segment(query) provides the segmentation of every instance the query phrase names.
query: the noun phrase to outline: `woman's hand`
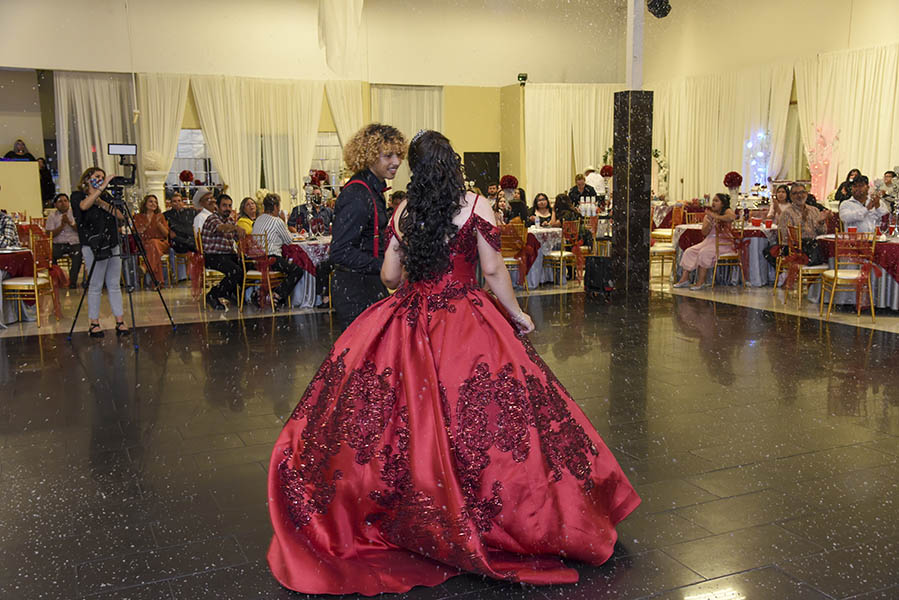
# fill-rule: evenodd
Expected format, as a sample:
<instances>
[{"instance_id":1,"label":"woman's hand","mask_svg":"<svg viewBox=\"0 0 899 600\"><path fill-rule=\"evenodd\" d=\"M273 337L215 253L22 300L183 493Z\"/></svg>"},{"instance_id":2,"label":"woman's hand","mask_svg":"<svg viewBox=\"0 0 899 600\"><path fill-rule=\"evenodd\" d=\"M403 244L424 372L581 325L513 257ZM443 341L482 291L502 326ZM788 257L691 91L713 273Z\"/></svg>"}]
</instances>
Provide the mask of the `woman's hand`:
<instances>
[{"instance_id":1,"label":"woman's hand","mask_svg":"<svg viewBox=\"0 0 899 600\"><path fill-rule=\"evenodd\" d=\"M535 330L535 326L530 316L522 310L518 314L511 317L513 322L521 333L527 334Z\"/></svg>"}]
</instances>

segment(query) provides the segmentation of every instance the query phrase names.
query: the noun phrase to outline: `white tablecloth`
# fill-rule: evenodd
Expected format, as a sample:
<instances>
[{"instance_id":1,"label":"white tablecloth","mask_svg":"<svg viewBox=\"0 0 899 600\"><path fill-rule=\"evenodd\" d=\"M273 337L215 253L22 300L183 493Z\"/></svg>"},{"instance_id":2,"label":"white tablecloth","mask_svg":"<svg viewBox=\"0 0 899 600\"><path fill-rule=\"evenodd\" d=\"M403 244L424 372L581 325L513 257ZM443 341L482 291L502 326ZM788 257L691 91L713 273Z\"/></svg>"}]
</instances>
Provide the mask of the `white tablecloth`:
<instances>
[{"instance_id":1,"label":"white tablecloth","mask_svg":"<svg viewBox=\"0 0 899 600\"><path fill-rule=\"evenodd\" d=\"M312 308L323 300L316 294L317 284L317 278L304 270L302 276L294 288L291 297L291 306L295 308ZM317 267L329 256L331 236L318 237L315 241L298 241L294 243L303 249L313 264Z\"/></svg>"},{"instance_id":2,"label":"white tablecloth","mask_svg":"<svg viewBox=\"0 0 899 600\"><path fill-rule=\"evenodd\" d=\"M562 232L562 228L547 228L534 226L529 228L528 232L534 235L537 240L541 245L536 258L527 275L527 282L529 289L536 289L540 284L554 281L554 276L558 271L552 268L544 267L543 262L544 256L550 252L557 249L561 246ZM566 282L565 272L563 268L562 279L562 284Z\"/></svg>"}]
</instances>

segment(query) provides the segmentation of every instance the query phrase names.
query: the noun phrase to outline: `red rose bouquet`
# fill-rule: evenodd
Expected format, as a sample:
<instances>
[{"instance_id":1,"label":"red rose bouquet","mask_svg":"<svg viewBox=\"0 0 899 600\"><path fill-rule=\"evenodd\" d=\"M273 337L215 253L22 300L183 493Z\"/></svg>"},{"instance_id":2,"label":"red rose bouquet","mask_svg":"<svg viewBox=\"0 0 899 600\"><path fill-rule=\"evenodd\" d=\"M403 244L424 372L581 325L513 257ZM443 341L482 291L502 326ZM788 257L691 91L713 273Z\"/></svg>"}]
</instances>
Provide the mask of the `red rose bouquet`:
<instances>
[{"instance_id":1,"label":"red rose bouquet","mask_svg":"<svg viewBox=\"0 0 899 600\"><path fill-rule=\"evenodd\" d=\"M508 189L514 189L518 188L518 182L517 178L511 175L504 175L500 180L500 188L505 190Z\"/></svg>"},{"instance_id":2,"label":"red rose bouquet","mask_svg":"<svg viewBox=\"0 0 899 600\"><path fill-rule=\"evenodd\" d=\"M600 175L605 178L608 177L612 177L614 172L612 165L604 165L601 169L600 171Z\"/></svg>"},{"instance_id":3,"label":"red rose bouquet","mask_svg":"<svg viewBox=\"0 0 899 600\"><path fill-rule=\"evenodd\" d=\"M184 183L189 183L193 181L194 177L193 173L189 170L182 170L179 175L179 180Z\"/></svg>"},{"instance_id":4,"label":"red rose bouquet","mask_svg":"<svg viewBox=\"0 0 899 600\"><path fill-rule=\"evenodd\" d=\"M743 180L742 176L737 171L731 171L726 174L723 182L725 187L730 190L735 188L739 188L742 184Z\"/></svg>"}]
</instances>

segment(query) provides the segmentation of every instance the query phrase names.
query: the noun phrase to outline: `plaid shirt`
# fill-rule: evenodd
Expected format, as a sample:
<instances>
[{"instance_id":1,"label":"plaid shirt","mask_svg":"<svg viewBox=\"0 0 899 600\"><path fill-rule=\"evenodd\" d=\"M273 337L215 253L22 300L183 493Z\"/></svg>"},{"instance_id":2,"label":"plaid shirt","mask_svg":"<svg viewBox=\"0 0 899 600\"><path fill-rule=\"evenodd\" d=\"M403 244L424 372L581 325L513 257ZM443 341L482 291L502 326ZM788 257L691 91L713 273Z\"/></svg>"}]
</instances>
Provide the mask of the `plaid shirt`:
<instances>
[{"instance_id":1,"label":"plaid shirt","mask_svg":"<svg viewBox=\"0 0 899 600\"><path fill-rule=\"evenodd\" d=\"M219 214L213 212L205 221L201 230L202 251L207 254L234 254L234 243L238 238L237 232L220 233L217 228L225 223Z\"/></svg>"},{"instance_id":2,"label":"plaid shirt","mask_svg":"<svg viewBox=\"0 0 899 600\"><path fill-rule=\"evenodd\" d=\"M19 246L20 243L17 229L13 220L8 214L0 213L0 248L15 247Z\"/></svg>"}]
</instances>

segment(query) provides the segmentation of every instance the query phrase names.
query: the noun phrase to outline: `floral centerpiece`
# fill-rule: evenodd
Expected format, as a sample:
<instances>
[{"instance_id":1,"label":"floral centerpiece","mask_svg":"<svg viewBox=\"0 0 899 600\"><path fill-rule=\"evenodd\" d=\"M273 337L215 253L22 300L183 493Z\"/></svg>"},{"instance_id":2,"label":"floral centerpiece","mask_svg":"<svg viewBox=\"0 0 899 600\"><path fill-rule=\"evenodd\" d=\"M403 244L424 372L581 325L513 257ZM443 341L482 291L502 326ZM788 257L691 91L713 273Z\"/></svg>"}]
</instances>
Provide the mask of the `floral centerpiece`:
<instances>
[{"instance_id":1,"label":"floral centerpiece","mask_svg":"<svg viewBox=\"0 0 899 600\"><path fill-rule=\"evenodd\" d=\"M613 147L609 147L603 154L602 159L603 164L612 164L613 160Z\"/></svg>"},{"instance_id":2,"label":"floral centerpiece","mask_svg":"<svg viewBox=\"0 0 899 600\"><path fill-rule=\"evenodd\" d=\"M519 185L518 179L514 176L508 174L501 177L499 184L504 193L505 198L507 202L511 202L513 197L513 192Z\"/></svg>"},{"instance_id":3,"label":"floral centerpiece","mask_svg":"<svg viewBox=\"0 0 899 600\"><path fill-rule=\"evenodd\" d=\"M738 200L740 187L743 181L741 174L735 171L731 171L726 174L723 181L724 186L729 190L732 202Z\"/></svg>"},{"instance_id":4,"label":"floral centerpiece","mask_svg":"<svg viewBox=\"0 0 899 600\"><path fill-rule=\"evenodd\" d=\"M670 169L666 156L662 154L660 150L654 148L652 155L656 162L658 167L658 190L659 196L667 196L668 190L668 177Z\"/></svg>"},{"instance_id":5,"label":"floral centerpiece","mask_svg":"<svg viewBox=\"0 0 899 600\"><path fill-rule=\"evenodd\" d=\"M604 178L609 178L613 176L614 172L612 165L606 164L600 169L600 175Z\"/></svg>"},{"instance_id":6,"label":"floral centerpiece","mask_svg":"<svg viewBox=\"0 0 899 600\"><path fill-rule=\"evenodd\" d=\"M189 170L185 170L180 171L179 178L180 181L185 184L189 184L194 181L194 177L193 173Z\"/></svg>"}]
</instances>

